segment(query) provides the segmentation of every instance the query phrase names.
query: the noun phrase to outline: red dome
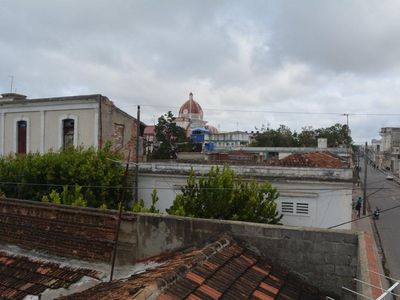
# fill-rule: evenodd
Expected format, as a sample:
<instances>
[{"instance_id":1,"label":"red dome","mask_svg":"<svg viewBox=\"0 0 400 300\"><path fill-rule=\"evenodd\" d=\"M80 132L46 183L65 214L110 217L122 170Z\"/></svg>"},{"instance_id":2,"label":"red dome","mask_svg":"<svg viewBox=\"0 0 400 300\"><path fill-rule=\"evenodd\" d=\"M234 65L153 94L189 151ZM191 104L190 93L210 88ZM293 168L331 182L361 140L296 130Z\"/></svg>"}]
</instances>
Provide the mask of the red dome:
<instances>
[{"instance_id":1,"label":"red dome","mask_svg":"<svg viewBox=\"0 0 400 300\"><path fill-rule=\"evenodd\" d=\"M194 94L190 93L189 98L180 108L179 112L179 116L189 116L189 118L191 114L195 114L200 115L201 120L203 117L203 111L201 107L197 102L193 100L193 95Z\"/></svg>"},{"instance_id":2,"label":"red dome","mask_svg":"<svg viewBox=\"0 0 400 300\"><path fill-rule=\"evenodd\" d=\"M218 134L219 132L217 128L211 125L206 125L205 128L212 134Z\"/></svg>"}]
</instances>

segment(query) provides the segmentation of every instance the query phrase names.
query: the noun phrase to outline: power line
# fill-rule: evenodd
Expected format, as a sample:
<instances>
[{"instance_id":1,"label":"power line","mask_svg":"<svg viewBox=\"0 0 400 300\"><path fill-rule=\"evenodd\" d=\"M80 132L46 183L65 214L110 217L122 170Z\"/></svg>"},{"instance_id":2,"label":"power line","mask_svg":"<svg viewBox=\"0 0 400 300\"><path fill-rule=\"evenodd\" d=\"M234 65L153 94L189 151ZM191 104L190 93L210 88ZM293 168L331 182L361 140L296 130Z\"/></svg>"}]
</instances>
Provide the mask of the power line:
<instances>
[{"instance_id":1,"label":"power line","mask_svg":"<svg viewBox=\"0 0 400 300\"><path fill-rule=\"evenodd\" d=\"M400 116L400 113L365 113L333 112L323 112L301 111L283 111L261 110L249 110L228 108L202 107L203 110L210 111L236 112L247 113L262 113L279 114L314 115L325 115L350 116L394 116L392 117ZM160 105L146 104L140 104L140 106L145 107L167 108L170 109L179 109L179 106ZM135 107L138 105L128 105L120 107L125 108Z\"/></svg>"},{"instance_id":2,"label":"power line","mask_svg":"<svg viewBox=\"0 0 400 300\"><path fill-rule=\"evenodd\" d=\"M328 229L332 229L340 226L354 222L359 220L373 216L373 212L372 214L366 215L362 217L346 222L341 223L330 227L328 227ZM400 205L396 205L396 206L389 208L381 210L380 209L380 213L383 213L400 207Z\"/></svg>"}]
</instances>

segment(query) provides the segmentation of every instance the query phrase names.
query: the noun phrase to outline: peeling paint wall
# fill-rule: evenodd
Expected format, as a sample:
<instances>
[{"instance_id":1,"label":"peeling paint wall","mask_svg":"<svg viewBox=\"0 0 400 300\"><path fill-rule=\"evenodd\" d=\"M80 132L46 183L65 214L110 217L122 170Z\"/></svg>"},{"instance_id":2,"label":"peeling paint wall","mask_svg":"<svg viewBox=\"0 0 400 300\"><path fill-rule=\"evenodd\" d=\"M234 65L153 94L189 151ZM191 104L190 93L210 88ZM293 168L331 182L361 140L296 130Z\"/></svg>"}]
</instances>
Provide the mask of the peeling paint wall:
<instances>
[{"instance_id":1,"label":"peeling paint wall","mask_svg":"<svg viewBox=\"0 0 400 300\"><path fill-rule=\"evenodd\" d=\"M135 160L136 154L137 122L135 118L117 108L112 101L105 97L102 97L101 104L101 138L100 145L104 146L107 141L111 142L114 149L120 152L127 158L130 150L131 152L131 160Z\"/></svg>"}]
</instances>

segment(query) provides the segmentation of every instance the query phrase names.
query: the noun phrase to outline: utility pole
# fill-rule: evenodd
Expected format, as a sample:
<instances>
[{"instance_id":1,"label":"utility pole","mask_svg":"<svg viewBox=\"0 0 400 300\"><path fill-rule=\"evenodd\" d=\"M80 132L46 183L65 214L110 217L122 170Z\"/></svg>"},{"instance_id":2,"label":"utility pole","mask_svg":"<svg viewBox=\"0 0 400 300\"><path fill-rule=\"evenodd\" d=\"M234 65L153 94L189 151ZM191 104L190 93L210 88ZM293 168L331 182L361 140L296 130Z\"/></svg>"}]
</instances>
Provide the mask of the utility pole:
<instances>
[{"instance_id":1,"label":"utility pole","mask_svg":"<svg viewBox=\"0 0 400 300\"><path fill-rule=\"evenodd\" d=\"M367 172L368 154L368 145L366 141L365 143L364 161L364 176L363 193L363 215L366 215L366 202L367 192L366 194L367 188Z\"/></svg>"},{"instance_id":2,"label":"utility pole","mask_svg":"<svg viewBox=\"0 0 400 300\"><path fill-rule=\"evenodd\" d=\"M347 142L346 140L347 152L348 162L349 168L351 165L351 157L350 146L351 146L349 138L349 114L345 113L344 116L346 116L346 128Z\"/></svg>"},{"instance_id":3,"label":"utility pole","mask_svg":"<svg viewBox=\"0 0 400 300\"><path fill-rule=\"evenodd\" d=\"M136 204L138 201L138 183L139 163L139 153L140 133L140 105L138 105L137 108L137 127L136 132L137 130L136 139L136 151L135 170L135 196L134 200Z\"/></svg>"},{"instance_id":4,"label":"utility pole","mask_svg":"<svg viewBox=\"0 0 400 300\"><path fill-rule=\"evenodd\" d=\"M129 169L129 165L130 161L131 151L129 150L125 171L122 184L122 191L120 195L119 210L118 218L115 233L114 247L113 248L112 257L111 270L110 277L109 281L112 282L113 278L115 263L117 252L119 237L119 230L120 232L122 214L124 207L125 203L125 199L127 184L127 180Z\"/></svg>"}]
</instances>

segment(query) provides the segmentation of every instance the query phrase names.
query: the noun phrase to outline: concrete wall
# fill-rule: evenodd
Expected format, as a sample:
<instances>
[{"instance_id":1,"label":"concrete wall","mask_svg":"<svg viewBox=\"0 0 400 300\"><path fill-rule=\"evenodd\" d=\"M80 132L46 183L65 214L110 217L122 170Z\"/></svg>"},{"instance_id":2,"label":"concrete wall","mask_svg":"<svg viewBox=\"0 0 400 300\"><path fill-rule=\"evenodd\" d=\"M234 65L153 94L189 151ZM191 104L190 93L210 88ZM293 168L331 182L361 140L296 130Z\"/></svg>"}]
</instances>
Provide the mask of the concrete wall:
<instances>
[{"instance_id":1,"label":"concrete wall","mask_svg":"<svg viewBox=\"0 0 400 300\"><path fill-rule=\"evenodd\" d=\"M352 183L342 182L327 182L291 180L291 181L272 181L269 181L280 191L280 196L277 201L278 209L283 215L281 222L286 225L297 226L304 226L322 228L326 228L351 220L352 188ZM177 194L181 193L180 188L186 184L187 179L187 175L161 174L145 174L141 173L139 176L139 199L143 199L148 208L151 204L151 194L153 189L156 188L159 198L157 207L162 213L171 206ZM282 203L293 203L293 213L284 212L282 208ZM309 214L304 214L298 213L296 209L301 205L308 205ZM352 224L344 224L339 229L350 229Z\"/></svg>"},{"instance_id":2,"label":"concrete wall","mask_svg":"<svg viewBox=\"0 0 400 300\"><path fill-rule=\"evenodd\" d=\"M233 165L229 167L237 174L243 176L266 178L285 178L293 180L294 179L314 179L320 181L346 181L351 182L353 178L352 169L317 168L269 166L251 165ZM140 165L140 173L173 174L188 174L193 169L198 174L207 174L213 165L201 164L176 163L162 162L154 162L152 163L144 163ZM223 164L218 167L222 168Z\"/></svg>"},{"instance_id":3,"label":"concrete wall","mask_svg":"<svg viewBox=\"0 0 400 300\"><path fill-rule=\"evenodd\" d=\"M342 285L355 289L353 278L357 276L358 252L358 235L352 231L314 230L307 228L296 228L239 222L197 219L177 217L140 214L136 216L136 227L137 239L136 258L140 259L192 245L196 245L216 239L218 235L229 233L234 238L273 262L284 266L304 279L323 290L328 291L342 297L341 299L354 299L347 294L342 292ZM124 222L132 222L132 219Z\"/></svg>"}]
</instances>

